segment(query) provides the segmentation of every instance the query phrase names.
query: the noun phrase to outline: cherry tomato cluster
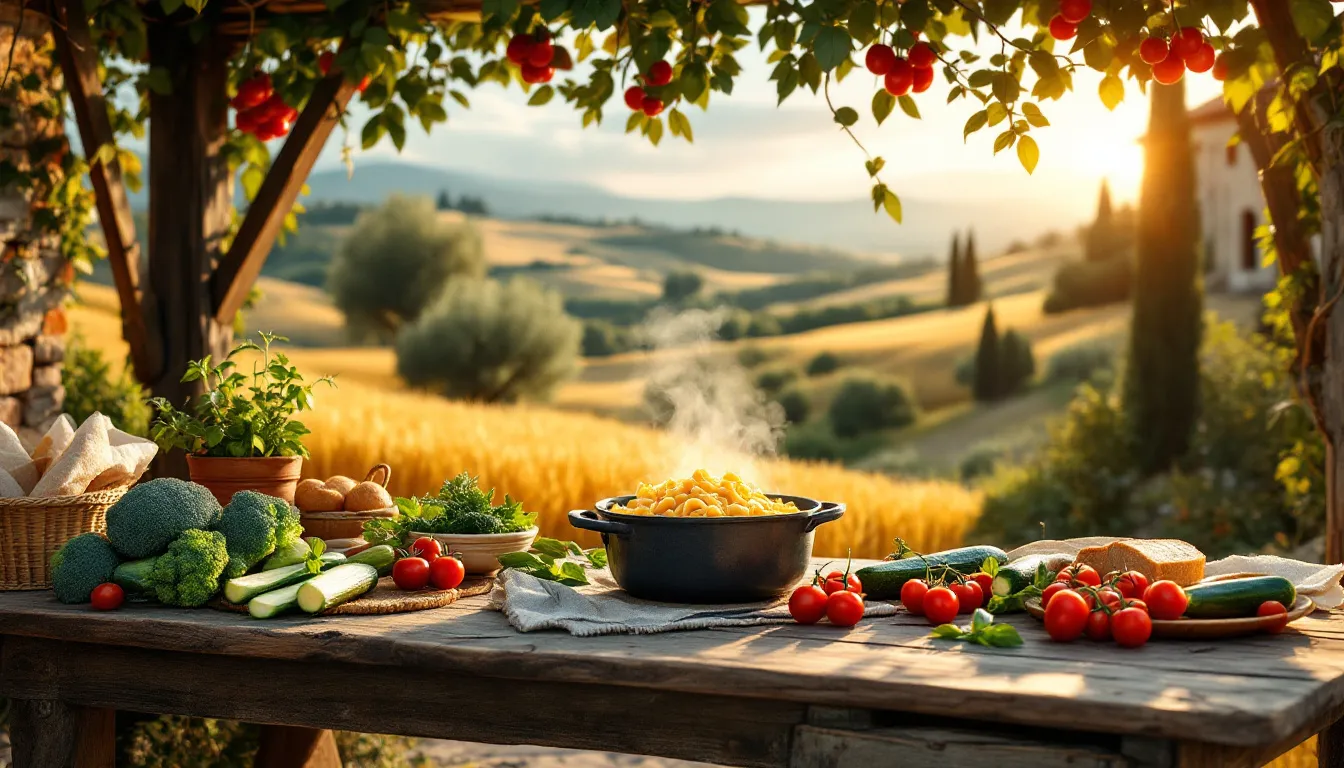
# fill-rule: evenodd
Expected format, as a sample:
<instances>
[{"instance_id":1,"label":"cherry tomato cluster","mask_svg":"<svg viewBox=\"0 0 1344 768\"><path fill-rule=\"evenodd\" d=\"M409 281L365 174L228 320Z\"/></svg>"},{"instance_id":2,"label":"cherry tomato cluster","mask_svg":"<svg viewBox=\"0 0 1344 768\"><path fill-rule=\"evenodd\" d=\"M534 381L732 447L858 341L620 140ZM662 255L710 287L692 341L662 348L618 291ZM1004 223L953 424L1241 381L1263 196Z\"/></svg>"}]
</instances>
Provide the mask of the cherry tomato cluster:
<instances>
[{"instance_id":1,"label":"cherry tomato cluster","mask_svg":"<svg viewBox=\"0 0 1344 768\"><path fill-rule=\"evenodd\" d=\"M1080 564L1067 567L1057 575L1056 581L1043 590L1041 599L1045 614L1045 628L1051 639L1060 642L1070 642L1085 635L1095 641L1113 640L1122 647L1131 648L1143 646L1151 636L1153 619L1176 619L1185 611L1186 596L1179 586L1170 581L1159 581L1149 584L1147 577L1136 571L1108 573L1104 579L1092 567Z\"/></svg>"},{"instance_id":2,"label":"cherry tomato cluster","mask_svg":"<svg viewBox=\"0 0 1344 768\"><path fill-rule=\"evenodd\" d=\"M572 69L572 59L563 47L554 45L551 39L549 30L541 28L534 32L514 34L506 46L506 57L512 62L520 67L523 81L529 84L541 84L549 82L553 79L556 69Z\"/></svg>"},{"instance_id":3,"label":"cherry tomato cluster","mask_svg":"<svg viewBox=\"0 0 1344 768\"><path fill-rule=\"evenodd\" d=\"M430 537L420 537L414 541L407 555L397 560L393 567L392 575L394 582L399 589L410 591L419 590L431 585L436 589L452 589L460 585L465 577L465 566L456 554L444 555L440 542Z\"/></svg>"},{"instance_id":4,"label":"cherry tomato cluster","mask_svg":"<svg viewBox=\"0 0 1344 768\"><path fill-rule=\"evenodd\" d=\"M236 111L235 124L238 130L252 134L263 141L279 138L288 134L299 111L286 103L281 95L273 89L270 76L265 73L257 73L239 85L237 93L230 103Z\"/></svg>"},{"instance_id":5,"label":"cherry tomato cluster","mask_svg":"<svg viewBox=\"0 0 1344 768\"><path fill-rule=\"evenodd\" d=\"M870 72L884 78L883 84L886 91L893 96L903 96L911 92L922 93L930 87L934 78L934 67L938 59L935 50L927 42L916 42L908 51L906 57L900 57L890 45L877 44L870 47L865 56L865 65Z\"/></svg>"},{"instance_id":6,"label":"cherry tomato cluster","mask_svg":"<svg viewBox=\"0 0 1344 768\"><path fill-rule=\"evenodd\" d=\"M1172 84L1180 80L1187 69L1192 72L1203 73L1213 69L1215 79L1221 80L1226 77L1226 63L1218 69L1219 60L1212 45L1205 38L1200 29L1193 27L1182 27L1168 41L1158 37L1147 37L1139 44L1139 57L1152 67L1153 77L1159 83Z\"/></svg>"},{"instance_id":7,"label":"cherry tomato cluster","mask_svg":"<svg viewBox=\"0 0 1344 768\"><path fill-rule=\"evenodd\" d=\"M931 579L912 579L902 586L900 597L902 604L911 614L925 616L931 625L950 624L958 613L970 613L986 604L992 594L991 589L993 578L988 574L981 572L970 576L962 577L952 574L941 583L935 582L930 586Z\"/></svg>"},{"instance_id":8,"label":"cherry tomato cluster","mask_svg":"<svg viewBox=\"0 0 1344 768\"><path fill-rule=\"evenodd\" d=\"M1049 22L1049 29L1051 36L1058 40L1064 40L1071 39L1076 36L1078 24L1091 15L1092 7L1092 0L1061 0L1059 11Z\"/></svg>"},{"instance_id":9,"label":"cherry tomato cluster","mask_svg":"<svg viewBox=\"0 0 1344 768\"><path fill-rule=\"evenodd\" d=\"M798 587L790 597L788 605L791 617L800 624L815 624L824 617L833 625L840 627L851 627L857 624L863 615L865 607L862 592L862 585L857 576L847 571L834 570L823 576L819 570L810 584Z\"/></svg>"},{"instance_id":10,"label":"cherry tomato cluster","mask_svg":"<svg viewBox=\"0 0 1344 768\"><path fill-rule=\"evenodd\" d=\"M652 117L661 113L665 105L662 100L647 93L644 87L637 84L626 89L624 96L625 103L633 111L638 112L642 111L645 115ZM660 60L653 63L641 77L645 85L653 87L660 87L668 85L673 79L673 67L666 61Z\"/></svg>"}]
</instances>

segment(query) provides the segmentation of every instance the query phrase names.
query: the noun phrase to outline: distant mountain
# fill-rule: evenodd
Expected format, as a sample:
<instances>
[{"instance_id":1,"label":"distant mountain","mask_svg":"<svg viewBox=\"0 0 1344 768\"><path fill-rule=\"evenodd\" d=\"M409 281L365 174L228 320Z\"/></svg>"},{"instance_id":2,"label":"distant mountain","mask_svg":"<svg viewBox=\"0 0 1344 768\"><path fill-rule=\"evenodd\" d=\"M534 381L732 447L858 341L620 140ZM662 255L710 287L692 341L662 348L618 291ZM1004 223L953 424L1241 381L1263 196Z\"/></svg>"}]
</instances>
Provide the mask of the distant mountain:
<instances>
[{"instance_id":1,"label":"distant mountain","mask_svg":"<svg viewBox=\"0 0 1344 768\"><path fill-rule=\"evenodd\" d=\"M688 201L620 196L586 183L542 181L483 176L430 166L399 162L357 162L352 178L342 169L318 170L309 176L310 201L377 203L393 193L435 195L446 188L455 199L462 195L482 198L494 217L529 218L545 215L626 220L632 218L677 228L717 227L755 237L815 245L883 257L944 258L951 232L973 226L983 253L993 253L1015 240L1030 240L1062 224L1056 212L1043 207L1025 206L1018 200L931 201L908 197L903 200L904 224L896 226L883 214L874 214L869 201L788 201L735 197ZM144 192L131 198L138 208L146 205Z\"/></svg>"}]
</instances>

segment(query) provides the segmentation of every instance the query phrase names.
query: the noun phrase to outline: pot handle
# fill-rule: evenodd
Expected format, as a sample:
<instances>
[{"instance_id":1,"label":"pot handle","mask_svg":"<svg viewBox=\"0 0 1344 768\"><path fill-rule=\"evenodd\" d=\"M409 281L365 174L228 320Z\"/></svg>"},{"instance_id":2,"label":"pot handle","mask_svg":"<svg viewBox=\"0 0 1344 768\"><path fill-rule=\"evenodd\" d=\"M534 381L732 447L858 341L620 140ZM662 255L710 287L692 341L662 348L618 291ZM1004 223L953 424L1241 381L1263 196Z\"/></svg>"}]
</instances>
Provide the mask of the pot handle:
<instances>
[{"instance_id":1,"label":"pot handle","mask_svg":"<svg viewBox=\"0 0 1344 768\"><path fill-rule=\"evenodd\" d=\"M822 501L816 511L809 514L804 532L810 532L823 523L834 521L842 517L846 510L845 503Z\"/></svg>"},{"instance_id":2,"label":"pot handle","mask_svg":"<svg viewBox=\"0 0 1344 768\"><path fill-rule=\"evenodd\" d=\"M577 528L597 531L601 533L619 536L629 536L631 532L630 526L624 523L602 519L590 510L574 510L569 512L569 521L572 526Z\"/></svg>"}]
</instances>

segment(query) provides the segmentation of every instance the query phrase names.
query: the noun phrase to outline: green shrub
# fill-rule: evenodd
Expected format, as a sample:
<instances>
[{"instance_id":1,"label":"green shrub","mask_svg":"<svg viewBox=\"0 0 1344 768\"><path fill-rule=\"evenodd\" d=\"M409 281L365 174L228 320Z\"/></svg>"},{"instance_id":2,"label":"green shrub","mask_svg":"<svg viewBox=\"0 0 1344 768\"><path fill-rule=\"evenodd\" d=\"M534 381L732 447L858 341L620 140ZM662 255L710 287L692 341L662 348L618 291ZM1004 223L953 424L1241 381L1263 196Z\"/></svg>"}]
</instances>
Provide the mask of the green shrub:
<instances>
[{"instance_id":1,"label":"green shrub","mask_svg":"<svg viewBox=\"0 0 1344 768\"><path fill-rule=\"evenodd\" d=\"M1043 311L1048 314L1058 313L1078 308L1100 306L1128 300L1131 289L1133 266L1128 258L1114 258L1097 262L1069 262L1061 265L1054 276L1052 288L1043 305Z\"/></svg>"},{"instance_id":2,"label":"green shrub","mask_svg":"<svg viewBox=\"0 0 1344 768\"><path fill-rule=\"evenodd\" d=\"M811 410L811 404L810 399L806 393L797 387L791 387L781 392L775 399L783 410L785 418L789 423L798 424L805 422Z\"/></svg>"},{"instance_id":3,"label":"green shrub","mask_svg":"<svg viewBox=\"0 0 1344 768\"><path fill-rule=\"evenodd\" d=\"M664 278L662 300L669 303L681 304L696 296L702 289L704 285L703 277L697 272L691 271L669 272Z\"/></svg>"},{"instance_id":4,"label":"green shrub","mask_svg":"<svg viewBox=\"0 0 1344 768\"><path fill-rule=\"evenodd\" d=\"M790 425L785 434L782 450L785 455L796 459L850 463L865 460L881 447L884 441L883 436L872 434L849 438L843 438L836 435L826 421L809 423L798 423Z\"/></svg>"},{"instance_id":5,"label":"green shrub","mask_svg":"<svg viewBox=\"0 0 1344 768\"><path fill-rule=\"evenodd\" d=\"M740 349L737 356L738 361L741 366L749 369L758 367L769 360L772 356L767 350L755 345L747 345Z\"/></svg>"},{"instance_id":6,"label":"green shrub","mask_svg":"<svg viewBox=\"0 0 1344 768\"><path fill-rule=\"evenodd\" d=\"M796 370L788 368L778 368L762 372L756 378L756 386L771 396L777 394L799 377Z\"/></svg>"},{"instance_id":7,"label":"green shrub","mask_svg":"<svg viewBox=\"0 0 1344 768\"><path fill-rule=\"evenodd\" d=\"M81 425L93 412L100 412L109 418L116 427L128 433L142 437L147 436L152 412L146 401L147 394L136 380L128 362L120 373L114 375L100 350L86 346L80 336L76 335L69 340L62 371L62 384L65 389L64 411Z\"/></svg>"},{"instance_id":8,"label":"green shrub","mask_svg":"<svg viewBox=\"0 0 1344 768\"><path fill-rule=\"evenodd\" d=\"M1051 356L1047 364L1045 379L1049 382L1087 382L1103 372L1113 372L1116 364L1116 353L1110 347L1092 343L1085 343L1062 349Z\"/></svg>"},{"instance_id":9,"label":"green shrub","mask_svg":"<svg viewBox=\"0 0 1344 768\"><path fill-rule=\"evenodd\" d=\"M1000 341L998 383L1003 395L1013 394L1028 387L1035 374L1035 360L1029 339L1012 329L1008 329Z\"/></svg>"},{"instance_id":10,"label":"green shrub","mask_svg":"<svg viewBox=\"0 0 1344 768\"><path fill-rule=\"evenodd\" d=\"M603 357L622 353L634 349L636 345L629 329L617 326L606 320L584 320L581 346L583 357Z\"/></svg>"},{"instance_id":11,"label":"green shrub","mask_svg":"<svg viewBox=\"0 0 1344 768\"><path fill-rule=\"evenodd\" d=\"M1049 538L1091 535L1168 536L1187 539L1213 557L1237 551L1286 550L1319 536L1324 516L1323 445L1303 407L1293 403L1286 353L1258 336L1242 337L1230 323L1210 323L1201 350L1200 407L1190 449L1173 472L1145 480L1138 467L1128 425L1113 387L1084 384L1063 419L1051 427L1048 445L1020 467L1000 467L984 485L986 501L976 534L1015 544L1040 538L1042 522Z\"/></svg>"},{"instance_id":12,"label":"green shrub","mask_svg":"<svg viewBox=\"0 0 1344 768\"><path fill-rule=\"evenodd\" d=\"M828 374L840 368L841 362L838 356L830 352L820 352L808 362L806 369L807 376L820 376Z\"/></svg>"},{"instance_id":13,"label":"green shrub","mask_svg":"<svg viewBox=\"0 0 1344 768\"><path fill-rule=\"evenodd\" d=\"M904 383L898 381L868 377L851 377L842 383L832 402L829 413L832 428L837 435L843 438L854 437L867 432L907 426L917 419L917 406L913 397Z\"/></svg>"},{"instance_id":14,"label":"green shrub","mask_svg":"<svg viewBox=\"0 0 1344 768\"><path fill-rule=\"evenodd\" d=\"M565 314L560 296L521 277L505 282L461 278L450 281L444 291L413 325L407 326L397 335L397 372L412 386L430 388L450 397L486 402L513 402L526 398L543 399L576 370L582 332L579 322Z\"/></svg>"}]
</instances>

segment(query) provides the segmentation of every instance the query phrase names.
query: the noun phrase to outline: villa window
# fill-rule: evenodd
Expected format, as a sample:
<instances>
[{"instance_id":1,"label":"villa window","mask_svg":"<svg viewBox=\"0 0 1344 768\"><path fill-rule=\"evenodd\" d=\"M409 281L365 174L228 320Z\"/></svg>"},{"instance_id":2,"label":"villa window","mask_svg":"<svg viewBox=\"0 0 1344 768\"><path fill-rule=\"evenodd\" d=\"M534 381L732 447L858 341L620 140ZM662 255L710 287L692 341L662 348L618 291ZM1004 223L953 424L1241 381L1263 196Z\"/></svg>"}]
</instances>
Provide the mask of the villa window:
<instances>
[{"instance_id":1,"label":"villa window","mask_svg":"<svg viewBox=\"0 0 1344 768\"><path fill-rule=\"evenodd\" d=\"M1241 217L1241 233L1242 239L1241 264L1243 271L1255 271L1258 267L1258 252L1255 232L1258 225L1256 214L1251 210L1245 209Z\"/></svg>"}]
</instances>

